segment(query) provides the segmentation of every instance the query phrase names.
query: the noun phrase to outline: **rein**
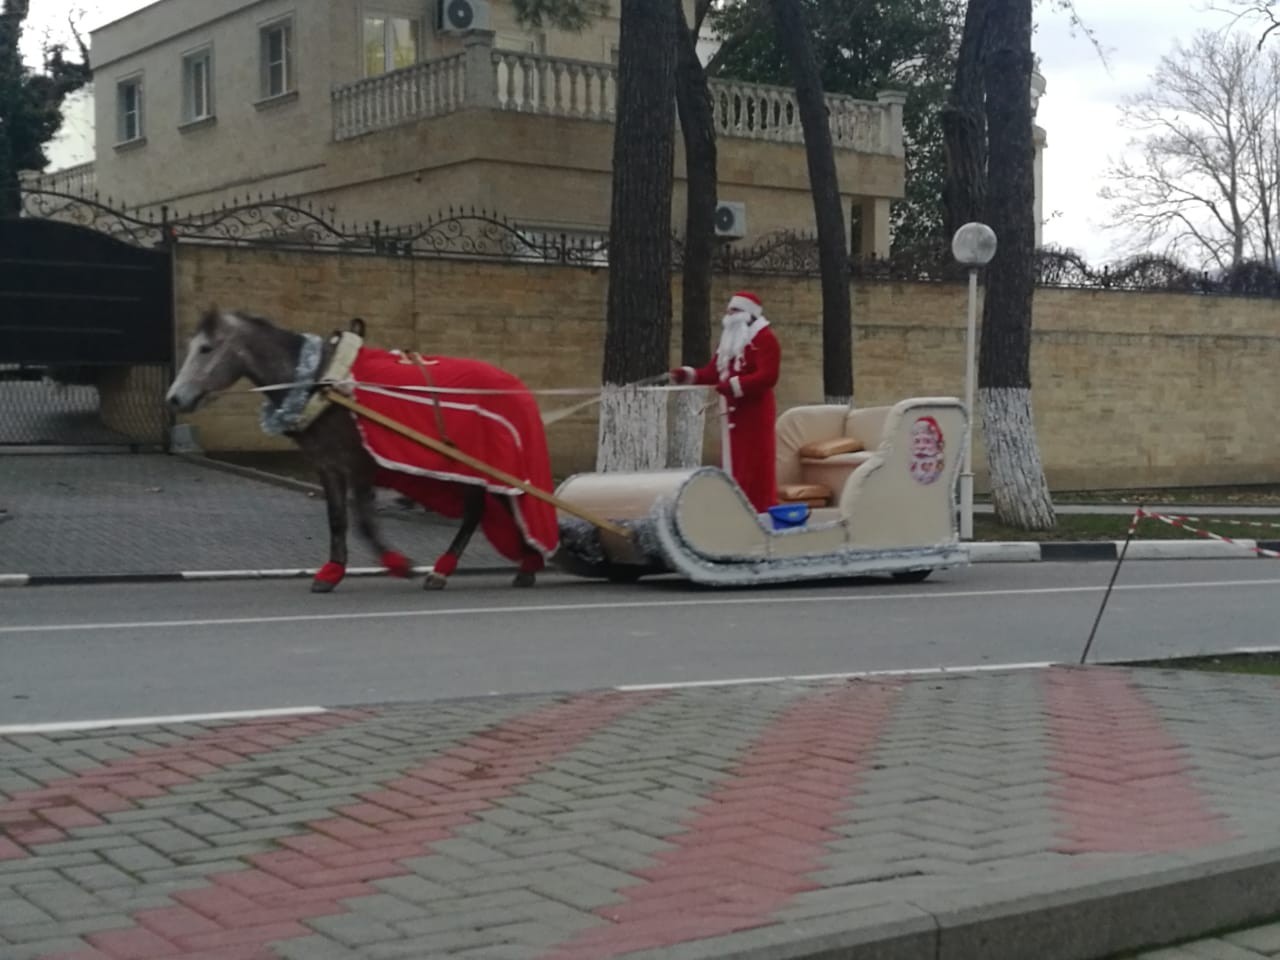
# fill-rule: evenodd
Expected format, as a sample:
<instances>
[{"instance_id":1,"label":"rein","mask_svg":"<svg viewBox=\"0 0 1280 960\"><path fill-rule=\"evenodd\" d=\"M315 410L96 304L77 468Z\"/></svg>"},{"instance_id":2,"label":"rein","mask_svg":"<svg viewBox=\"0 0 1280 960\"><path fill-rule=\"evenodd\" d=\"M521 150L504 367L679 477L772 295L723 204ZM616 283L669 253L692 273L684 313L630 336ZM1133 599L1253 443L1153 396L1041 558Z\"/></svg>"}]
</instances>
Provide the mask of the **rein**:
<instances>
[{"instance_id":1,"label":"rein","mask_svg":"<svg viewBox=\"0 0 1280 960\"><path fill-rule=\"evenodd\" d=\"M447 387L430 384L422 386L368 382L347 379L339 380L322 379L272 384L246 389L251 393L286 390L301 386L326 388L349 394L357 387L403 392L432 394L436 402L437 417L440 416L438 395L443 394L480 396L488 395L583 396L586 400L560 409L546 412L541 415L544 426L548 426L602 401L605 388L569 388L519 389ZM621 389L634 389L639 391L666 393L709 389L701 385L675 385L663 383L667 377L666 373L622 385Z\"/></svg>"}]
</instances>

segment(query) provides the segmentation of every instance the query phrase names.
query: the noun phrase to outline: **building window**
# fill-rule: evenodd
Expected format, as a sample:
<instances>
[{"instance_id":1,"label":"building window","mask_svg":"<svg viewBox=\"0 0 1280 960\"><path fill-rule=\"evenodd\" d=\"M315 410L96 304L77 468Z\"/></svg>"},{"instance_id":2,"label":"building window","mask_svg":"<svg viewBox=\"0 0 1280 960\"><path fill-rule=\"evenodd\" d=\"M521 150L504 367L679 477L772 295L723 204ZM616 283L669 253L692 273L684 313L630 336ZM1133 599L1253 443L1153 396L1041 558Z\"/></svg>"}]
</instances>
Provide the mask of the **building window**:
<instances>
[{"instance_id":1,"label":"building window","mask_svg":"<svg viewBox=\"0 0 1280 960\"><path fill-rule=\"evenodd\" d=\"M183 57L183 120L188 123L210 118L213 114L212 93L212 54L209 47Z\"/></svg>"},{"instance_id":2,"label":"building window","mask_svg":"<svg viewBox=\"0 0 1280 960\"><path fill-rule=\"evenodd\" d=\"M263 26L260 30L260 51L262 79L262 98L268 98L282 96L294 90L293 43L293 20L282 20Z\"/></svg>"},{"instance_id":3,"label":"building window","mask_svg":"<svg viewBox=\"0 0 1280 960\"><path fill-rule=\"evenodd\" d=\"M141 77L133 77L119 82L117 86L118 142L126 143L143 139L143 94Z\"/></svg>"},{"instance_id":4,"label":"building window","mask_svg":"<svg viewBox=\"0 0 1280 960\"><path fill-rule=\"evenodd\" d=\"M367 77L410 66L418 62L421 45L421 20L377 14L364 16L362 41L363 45L364 75Z\"/></svg>"}]
</instances>

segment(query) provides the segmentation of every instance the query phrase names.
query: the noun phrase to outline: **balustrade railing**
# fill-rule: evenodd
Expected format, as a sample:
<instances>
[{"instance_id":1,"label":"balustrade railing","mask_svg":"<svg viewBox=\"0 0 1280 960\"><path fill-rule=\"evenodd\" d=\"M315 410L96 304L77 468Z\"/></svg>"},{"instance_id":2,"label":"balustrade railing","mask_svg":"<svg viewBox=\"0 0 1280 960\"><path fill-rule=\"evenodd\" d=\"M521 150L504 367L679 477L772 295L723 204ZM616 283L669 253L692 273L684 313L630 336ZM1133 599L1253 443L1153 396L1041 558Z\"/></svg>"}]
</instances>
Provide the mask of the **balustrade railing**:
<instances>
[{"instance_id":1,"label":"balustrade railing","mask_svg":"<svg viewBox=\"0 0 1280 960\"><path fill-rule=\"evenodd\" d=\"M80 195L91 195L96 189L96 169L93 160L80 164L44 173L24 172L21 177L22 187L33 187Z\"/></svg>"},{"instance_id":2,"label":"balustrade railing","mask_svg":"<svg viewBox=\"0 0 1280 960\"><path fill-rule=\"evenodd\" d=\"M442 115L467 106L609 122L616 118L617 70L613 65L495 49L487 42L472 40L465 53L384 74L333 90L334 139L347 139L421 118ZM717 136L802 145L804 138L794 91L783 87L714 79L710 84ZM902 95L886 93L876 102L835 95L825 97L833 144L837 149L902 156Z\"/></svg>"},{"instance_id":3,"label":"balustrade railing","mask_svg":"<svg viewBox=\"0 0 1280 960\"><path fill-rule=\"evenodd\" d=\"M465 55L460 54L446 58L421 63L335 88L332 93L334 139L343 140L424 118L443 115L461 109L467 95L467 75Z\"/></svg>"},{"instance_id":4,"label":"balustrade railing","mask_svg":"<svg viewBox=\"0 0 1280 960\"><path fill-rule=\"evenodd\" d=\"M609 65L577 60L498 50L493 50L492 57L497 104L501 109L595 120L613 121L616 113L616 69Z\"/></svg>"}]
</instances>

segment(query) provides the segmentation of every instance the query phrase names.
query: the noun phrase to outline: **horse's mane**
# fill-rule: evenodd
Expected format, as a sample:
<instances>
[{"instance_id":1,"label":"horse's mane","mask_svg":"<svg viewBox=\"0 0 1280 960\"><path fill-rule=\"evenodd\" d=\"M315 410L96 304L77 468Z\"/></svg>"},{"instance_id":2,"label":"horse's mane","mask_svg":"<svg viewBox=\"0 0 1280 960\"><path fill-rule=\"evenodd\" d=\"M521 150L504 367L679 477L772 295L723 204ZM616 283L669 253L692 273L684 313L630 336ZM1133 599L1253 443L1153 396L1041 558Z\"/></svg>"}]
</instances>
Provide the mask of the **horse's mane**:
<instances>
[{"instance_id":1,"label":"horse's mane","mask_svg":"<svg viewBox=\"0 0 1280 960\"><path fill-rule=\"evenodd\" d=\"M222 316L233 317L264 332L288 332L276 324L264 317L241 310L222 310L215 307L210 307L204 312L196 331L208 335L213 333L214 328Z\"/></svg>"}]
</instances>

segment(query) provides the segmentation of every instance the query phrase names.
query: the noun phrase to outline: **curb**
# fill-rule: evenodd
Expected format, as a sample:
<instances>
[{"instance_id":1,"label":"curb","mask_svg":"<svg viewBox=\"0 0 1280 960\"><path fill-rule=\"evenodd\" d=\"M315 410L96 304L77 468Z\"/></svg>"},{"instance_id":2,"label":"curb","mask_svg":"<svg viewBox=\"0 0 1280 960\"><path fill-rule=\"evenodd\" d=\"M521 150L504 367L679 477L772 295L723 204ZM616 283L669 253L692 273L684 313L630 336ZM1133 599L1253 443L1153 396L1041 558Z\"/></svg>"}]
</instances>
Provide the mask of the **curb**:
<instances>
[{"instance_id":1,"label":"curb","mask_svg":"<svg viewBox=\"0 0 1280 960\"><path fill-rule=\"evenodd\" d=\"M94 584L184 582L221 580L294 579L314 577L319 568L273 568L182 571L128 574L39 575L0 573L0 587L79 585ZM1121 541L1002 542L970 542L970 562L975 564L1033 562L1116 561L1125 544ZM1272 559L1251 552L1254 547L1280 551L1280 541L1243 539L1230 543L1201 540L1135 540L1130 542L1126 560ZM346 577L389 576L382 567L354 567L347 570ZM485 566L456 571L455 575L491 574L507 571L507 567ZM432 570L432 566L414 566L413 575L424 575Z\"/></svg>"},{"instance_id":2,"label":"curb","mask_svg":"<svg viewBox=\"0 0 1280 960\"><path fill-rule=\"evenodd\" d=\"M272 569L242 569L185 571L165 573L54 575L0 574L0 587L86 585L215 581L220 580L289 579L313 578L320 568L276 568ZM390 577L388 571L380 567L351 567L346 570L345 578ZM494 572L500 568L473 568L465 570L459 569L451 576L463 576ZM410 569L414 576L424 575L432 570L432 566L416 566Z\"/></svg>"},{"instance_id":3,"label":"curb","mask_svg":"<svg viewBox=\"0 0 1280 960\"><path fill-rule=\"evenodd\" d=\"M865 956L877 960L1028 960L1103 960L1155 949L1273 920L1280 912L1280 849L1247 842L1228 846L1237 852L1171 855L1145 869L1120 866L1100 869L1089 881L1073 883L1070 869L1052 878L1012 878L981 884L968 892L907 895L893 902L850 903L845 913L788 922L767 928L635 954L635 960L832 960Z\"/></svg>"},{"instance_id":4,"label":"curb","mask_svg":"<svg viewBox=\"0 0 1280 960\"><path fill-rule=\"evenodd\" d=\"M321 485L242 465L219 460L205 455L187 452L176 452L172 455L188 463L232 474L300 492L323 496L323 489Z\"/></svg>"}]
</instances>

